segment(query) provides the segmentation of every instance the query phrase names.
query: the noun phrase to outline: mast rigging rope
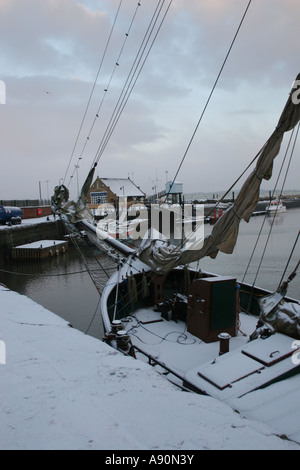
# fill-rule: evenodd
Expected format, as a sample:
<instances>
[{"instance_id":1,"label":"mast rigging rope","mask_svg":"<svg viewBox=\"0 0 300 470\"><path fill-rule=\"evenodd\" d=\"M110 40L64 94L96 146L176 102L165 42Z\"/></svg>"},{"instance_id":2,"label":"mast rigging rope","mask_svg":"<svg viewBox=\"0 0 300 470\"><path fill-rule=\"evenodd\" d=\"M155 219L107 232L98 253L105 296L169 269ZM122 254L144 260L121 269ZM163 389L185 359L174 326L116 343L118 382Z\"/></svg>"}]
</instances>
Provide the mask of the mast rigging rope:
<instances>
[{"instance_id":1,"label":"mast rigging rope","mask_svg":"<svg viewBox=\"0 0 300 470\"><path fill-rule=\"evenodd\" d=\"M262 263L269 241L274 224L277 210L276 211L272 220L267 238L259 264L256 273L255 277L253 281L253 286L254 286L258 276ZM279 199L281 198L286 180L289 170L291 162L294 152L299 132L300 126L299 122L296 133L287 167L284 179L280 193ZM273 191L272 198L274 195L276 190L277 184L279 180L287 155L294 133L295 129L293 129L288 144L282 164L277 179L275 187ZM259 233L251 256L244 275L243 280L244 281L247 272L255 251L257 244L262 232L263 227L267 217L267 213L265 216Z\"/></svg>"},{"instance_id":2,"label":"mast rigging rope","mask_svg":"<svg viewBox=\"0 0 300 470\"><path fill-rule=\"evenodd\" d=\"M148 56L151 50L168 12L173 1L174 0L170 0L169 4L158 27L156 34L147 52L145 59L137 72L138 67L142 59L154 29L161 15L162 10L166 0L159 0L156 8L149 25L138 53L122 91L118 102L114 110L101 142L96 153L92 166L99 161L118 122L135 85ZM80 128L63 182L65 182L79 137L87 112L96 84L104 58L103 56L97 75ZM109 38L105 50L105 55L107 50L114 27L122 2L121 0ZM120 105L120 101L133 69L137 61L137 65L130 81ZM142 5L139 1L125 39L126 40L136 14L138 7ZM78 164L75 168L70 178L70 184L74 175L76 170L78 171ZM146 44L140 57L139 56L140 52L146 40ZM136 72L137 76L132 86L131 85ZM98 117L98 111L94 120L95 122ZM85 146L89 138L89 134L85 142ZM119 65L118 58L115 67ZM125 44L125 41L121 51L121 53ZM94 125L93 122L91 131ZM101 103L99 109L100 109L102 104ZM106 93L107 88L105 90Z\"/></svg>"},{"instance_id":3,"label":"mast rigging rope","mask_svg":"<svg viewBox=\"0 0 300 470\"><path fill-rule=\"evenodd\" d=\"M198 121L195 129L190 140L183 156L168 192L165 197L165 200L167 200L173 186L185 159L193 141L206 111L213 94L220 78L222 73L230 54L235 42L246 16L251 4L252 0L249 0L248 4L235 34L224 60L211 91L209 95L203 110Z\"/></svg>"},{"instance_id":4,"label":"mast rigging rope","mask_svg":"<svg viewBox=\"0 0 300 470\"><path fill-rule=\"evenodd\" d=\"M161 0L159 0L158 4L149 25L130 71L112 115L96 154L93 164L96 162L98 163L105 149L122 114L130 96L142 70L148 57L164 21L173 1L171 0L170 1L146 54L141 66L139 67L142 59L152 35L155 27L158 21L165 3L165 0L161 4ZM133 85L131 85L133 81Z\"/></svg>"},{"instance_id":5,"label":"mast rigging rope","mask_svg":"<svg viewBox=\"0 0 300 470\"><path fill-rule=\"evenodd\" d=\"M299 239L300 233L300 229L299 231L292 249L284 271L282 275L281 279L279 283L278 288L279 289L282 283L287 270L289 264L291 259L294 252ZM296 275L300 262L300 259L293 271L290 275L288 279L288 282L290 282Z\"/></svg>"},{"instance_id":6,"label":"mast rigging rope","mask_svg":"<svg viewBox=\"0 0 300 470\"><path fill-rule=\"evenodd\" d=\"M99 117L100 112L106 97L113 78L116 71L119 65L121 57L123 52L135 19L137 15L138 10L142 3L138 2L137 6L134 12L131 22L126 34L118 56L114 66L108 83L104 89L104 93L101 100L88 134L86 138L78 160L79 161L82 157L88 142L89 142L92 131ZM71 176L70 175L70 180L68 186L69 187L77 169L76 165Z\"/></svg>"},{"instance_id":7,"label":"mast rigging rope","mask_svg":"<svg viewBox=\"0 0 300 470\"><path fill-rule=\"evenodd\" d=\"M251 263L258 244L258 242L262 233L263 228L265 223L267 219L267 214L265 214L260 230L257 237L256 242L252 251L252 253L249 260L242 280L244 283L245 278L247 274ZM294 132L294 128L289 139L288 143L284 158L282 163L281 168L274 187L273 192L271 196L271 200L274 197L276 190L279 178L288 152L290 147Z\"/></svg>"},{"instance_id":8,"label":"mast rigging rope","mask_svg":"<svg viewBox=\"0 0 300 470\"><path fill-rule=\"evenodd\" d=\"M87 114L88 109L90 105L99 76L103 63L104 59L106 55L115 26L120 10L123 0L120 0L120 2L116 13L110 33L105 47L95 79L92 88L88 101L80 126L75 143L73 149L67 168L64 178L63 182L64 184L72 161L82 128Z\"/></svg>"}]
</instances>

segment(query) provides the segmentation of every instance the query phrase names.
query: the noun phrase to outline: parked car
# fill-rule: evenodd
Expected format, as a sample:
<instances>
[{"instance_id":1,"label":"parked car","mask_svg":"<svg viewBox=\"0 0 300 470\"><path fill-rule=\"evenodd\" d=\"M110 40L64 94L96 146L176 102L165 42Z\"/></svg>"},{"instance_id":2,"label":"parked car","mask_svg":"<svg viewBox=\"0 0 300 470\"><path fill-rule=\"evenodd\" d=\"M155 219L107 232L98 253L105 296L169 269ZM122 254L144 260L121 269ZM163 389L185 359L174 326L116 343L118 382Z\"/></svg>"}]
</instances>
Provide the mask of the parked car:
<instances>
[{"instance_id":1,"label":"parked car","mask_svg":"<svg viewBox=\"0 0 300 470\"><path fill-rule=\"evenodd\" d=\"M21 208L15 207L9 207L1 205L0 206L0 224L4 225L4 224L8 223L10 225L16 225L21 224L22 220L23 213Z\"/></svg>"}]
</instances>

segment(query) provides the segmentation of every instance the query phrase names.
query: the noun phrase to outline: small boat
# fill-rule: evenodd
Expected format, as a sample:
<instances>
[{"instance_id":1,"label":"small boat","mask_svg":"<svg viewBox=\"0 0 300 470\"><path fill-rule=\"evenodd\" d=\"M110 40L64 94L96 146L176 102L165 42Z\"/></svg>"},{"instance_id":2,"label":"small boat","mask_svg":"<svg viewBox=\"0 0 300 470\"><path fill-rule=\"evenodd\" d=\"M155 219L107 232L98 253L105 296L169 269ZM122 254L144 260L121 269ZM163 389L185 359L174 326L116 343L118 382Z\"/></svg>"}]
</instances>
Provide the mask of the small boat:
<instances>
[{"instance_id":1,"label":"small boat","mask_svg":"<svg viewBox=\"0 0 300 470\"><path fill-rule=\"evenodd\" d=\"M282 202L281 200L274 200L270 202L270 203L266 208L267 215L268 214L278 214L285 213L286 211L286 207Z\"/></svg>"}]
</instances>

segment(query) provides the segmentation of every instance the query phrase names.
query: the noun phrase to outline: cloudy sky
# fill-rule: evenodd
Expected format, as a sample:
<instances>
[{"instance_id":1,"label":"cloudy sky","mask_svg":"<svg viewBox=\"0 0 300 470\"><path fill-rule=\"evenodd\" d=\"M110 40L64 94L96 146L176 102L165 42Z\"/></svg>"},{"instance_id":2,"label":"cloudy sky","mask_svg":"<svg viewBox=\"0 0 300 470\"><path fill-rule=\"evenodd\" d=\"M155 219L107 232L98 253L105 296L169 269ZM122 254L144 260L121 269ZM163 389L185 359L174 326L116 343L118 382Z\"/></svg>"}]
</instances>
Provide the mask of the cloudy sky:
<instances>
[{"instance_id":1,"label":"cloudy sky","mask_svg":"<svg viewBox=\"0 0 300 470\"><path fill-rule=\"evenodd\" d=\"M293 82L299 72L299 28L300 0L253 0L211 100L188 152L187 148L249 0L112 0L0 0L0 78L6 85L6 104L0 104L1 142L1 184L0 199L37 198L41 187L43 197L51 196L55 185L63 180L74 194L77 190L77 182L81 185L94 160L99 158L97 173L103 177L131 177L148 195L156 185L161 190L168 178L172 180L185 153L186 157L177 179L184 183L184 192L217 192L228 188L246 167L275 128ZM286 189L299 189L300 160L298 145L286 184ZM272 189L275 179L262 185L267 189ZM157 11L161 12L155 24L151 22ZM154 31L147 42L143 41L149 31ZM274 170L282 163L279 156Z\"/></svg>"}]
</instances>

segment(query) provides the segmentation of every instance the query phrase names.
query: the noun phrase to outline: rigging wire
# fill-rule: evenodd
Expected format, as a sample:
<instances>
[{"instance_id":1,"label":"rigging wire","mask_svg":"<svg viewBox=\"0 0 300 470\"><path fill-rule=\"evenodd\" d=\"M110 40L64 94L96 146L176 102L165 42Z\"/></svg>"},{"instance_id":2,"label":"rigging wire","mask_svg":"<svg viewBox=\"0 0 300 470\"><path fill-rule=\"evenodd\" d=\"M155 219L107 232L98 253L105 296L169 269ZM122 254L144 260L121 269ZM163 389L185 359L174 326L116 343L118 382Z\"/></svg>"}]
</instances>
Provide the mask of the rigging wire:
<instances>
[{"instance_id":1,"label":"rigging wire","mask_svg":"<svg viewBox=\"0 0 300 470\"><path fill-rule=\"evenodd\" d=\"M235 34L224 60L211 91L209 95L203 110L198 121L195 129L189 142L175 175L171 184L168 192L165 197L166 201L168 197L177 177L186 157L200 125L217 85L230 54L238 35L246 16L253 0L249 0L248 4Z\"/></svg>"},{"instance_id":2,"label":"rigging wire","mask_svg":"<svg viewBox=\"0 0 300 470\"><path fill-rule=\"evenodd\" d=\"M211 215L221 202L225 199L228 194L236 185L241 179L248 170L261 154L268 143L269 139L268 140L263 146L244 170L231 186L212 208L207 215L207 217ZM195 236L195 232L191 232L188 236L182 238L182 242L181 243L182 245L188 242L190 237L191 238ZM171 253L175 253L176 251L180 252L180 246L176 246L171 252Z\"/></svg>"},{"instance_id":3,"label":"rigging wire","mask_svg":"<svg viewBox=\"0 0 300 470\"><path fill-rule=\"evenodd\" d=\"M254 286L258 276L261 266L269 241L275 221L276 213L275 213L273 217L267 238L261 258L260 262L258 266L256 274L253 282L253 286ZM287 168L282 186L279 199L282 195L283 191L286 180L291 162L293 155L298 136L300 127L300 123L299 122L291 153ZM283 163L280 171L281 172L283 165ZM277 179L277 181L278 181L280 174Z\"/></svg>"},{"instance_id":4,"label":"rigging wire","mask_svg":"<svg viewBox=\"0 0 300 470\"><path fill-rule=\"evenodd\" d=\"M88 326L85 331L85 334L87 334L95 318L100 304L101 298L101 296L99 296L96 308L93 315L91 320Z\"/></svg>"},{"instance_id":5,"label":"rigging wire","mask_svg":"<svg viewBox=\"0 0 300 470\"><path fill-rule=\"evenodd\" d=\"M102 67L111 39L121 7L123 0L120 0L118 7L112 26L102 57L100 63L92 88L88 101L80 126L77 136L69 162L67 168L63 182L64 184L75 152L75 151L82 129L87 113L88 109L90 105L99 76Z\"/></svg>"},{"instance_id":6,"label":"rigging wire","mask_svg":"<svg viewBox=\"0 0 300 470\"><path fill-rule=\"evenodd\" d=\"M68 273L45 274L39 273L24 273L13 271L8 270L0 269L0 273L1 272L8 274L24 276L30 276L49 277L56 277L67 276L85 273L88 272L87 269L72 272ZM110 268L113 269L115 268Z\"/></svg>"},{"instance_id":7,"label":"rigging wire","mask_svg":"<svg viewBox=\"0 0 300 470\"><path fill-rule=\"evenodd\" d=\"M171 191L175 181L183 164L186 157L197 132L201 123L210 101L212 97L221 76L234 45L241 28L243 24L251 4L253 0L249 0L240 22L226 55L208 98L198 121L195 129L189 142L175 175L171 184L168 192L165 196L165 201L166 201ZM266 146L268 142L267 141L252 160L246 168L218 202L215 207L223 201L227 195L248 170L255 161L259 156ZM180 246L173 248L172 253L180 250ZM182 241L183 244L189 239L186 237ZM194 233L189 235L190 236L194 236Z\"/></svg>"},{"instance_id":8,"label":"rigging wire","mask_svg":"<svg viewBox=\"0 0 300 470\"><path fill-rule=\"evenodd\" d=\"M102 140L98 148L93 164L97 161L98 162L104 151L120 117L131 94L143 67L148 56L151 50L167 14L173 1L174 0L170 0L169 6L168 6L166 11L160 24L157 32L147 53L147 56L139 70L138 75L126 98L125 105L124 103L125 97L118 108L121 97L128 82L129 77L128 77L118 102L113 113L106 130ZM146 42L146 46L144 47L143 54L153 32L153 30L158 20L162 10L164 4L166 0L159 0L159 1L154 14L153 15L146 33L142 45L150 30L150 34ZM78 172L78 166L75 166L75 169L70 179L72 179L77 168ZM133 76L127 89L127 94L130 85L134 77ZM118 110L117 117L114 117L116 110ZM138 66L142 58L141 56L138 61ZM162 5L158 11L159 6L162 1ZM151 30L150 29L154 20L154 24ZM139 51L139 53L142 47L141 44ZM136 57L134 64L135 64L137 59ZM130 74L134 66L133 64ZM140 1L137 5L140 6Z\"/></svg>"},{"instance_id":9,"label":"rigging wire","mask_svg":"<svg viewBox=\"0 0 300 470\"><path fill-rule=\"evenodd\" d=\"M73 245L79 254L86 269L90 277L100 296L101 296L102 293L100 288L97 282L97 280L93 274L93 272L90 268L85 256L84 255L77 242L76 237L70 237L73 244ZM97 261L100 267L107 277L107 280L110 276L104 268L101 264L97 258ZM65 224L66 229L70 232L68 233L71 234L71 230L67 224Z\"/></svg>"},{"instance_id":10,"label":"rigging wire","mask_svg":"<svg viewBox=\"0 0 300 470\"><path fill-rule=\"evenodd\" d=\"M300 233L300 229L299 231L295 241L285 268L278 286L278 290L282 284L284 277L286 273L287 269L292 257L299 239ZM293 272L289 277L289 282L295 276L297 271L300 264L300 260L299 260L296 266L293 271Z\"/></svg>"},{"instance_id":11,"label":"rigging wire","mask_svg":"<svg viewBox=\"0 0 300 470\"><path fill-rule=\"evenodd\" d=\"M95 115L88 134L86 138L78 160L81 160L84 152L87 145L90 140L91 134L96 123L99 117L101 109L103 105L108 92L115 73L118 68L119 68L120 60L130 33L137 15L139 8L141 5L140 0L137 5L130 23L127 33L125 33L125 37L118 56L115 63L108 83L104 89L104 93L100 102L99 106ZM70 179L68 187L69 187L76 171L77 167L75 166L73 173L70 177Z\"/></svg>"},{"instance_id":12,"label":"rigging wire","mask_svg":"<svg viewBox=\"0 0 300 470\"><path fill-rule=\"evenodd\" d=\"M247 274L253 258L255 252L265 223L267 219L267 214L265 214L265 215L262 222L260 230L257 237L256 242L254 246L249 260L243 277L242 281L243 283ZM291 144L295 129L294 128L290 136L285 154L283 160L274 188L271 196L271 200L274 197L277 187L281 172L282 172L283 166L285 161Z\"/></svg>"},{"instance_id":13,"label":"rigging wire","mask_svg":"<svg viewBox=\"0 0 300 470\"><path fill-rule=\"evenodd\" d=\"M156 39L173 1L174 0L170 0L169 4L164 14L144 59L139 69L140 64L155 27L158 21L165 3L165 0L161 4L161 0L159 1L151 20L133 64L123 88L118 101L113 112L101 142L98 148L93 164L96 162L98 163L105 149L122 114L130 96L142 70L153 46ZM132 74L130 79L131 72Z\"/></svg>"}]
</instances>

